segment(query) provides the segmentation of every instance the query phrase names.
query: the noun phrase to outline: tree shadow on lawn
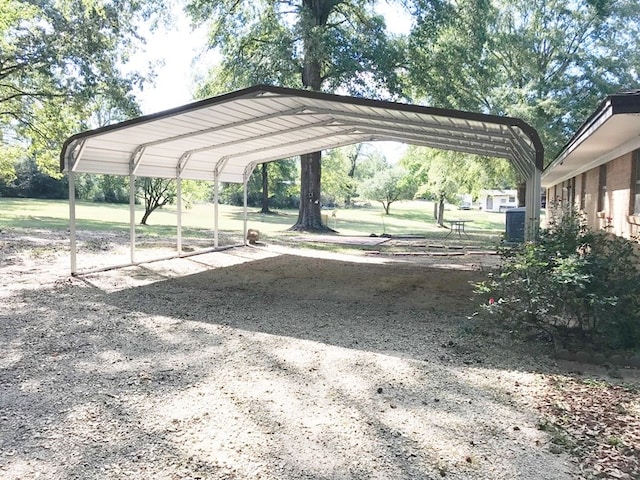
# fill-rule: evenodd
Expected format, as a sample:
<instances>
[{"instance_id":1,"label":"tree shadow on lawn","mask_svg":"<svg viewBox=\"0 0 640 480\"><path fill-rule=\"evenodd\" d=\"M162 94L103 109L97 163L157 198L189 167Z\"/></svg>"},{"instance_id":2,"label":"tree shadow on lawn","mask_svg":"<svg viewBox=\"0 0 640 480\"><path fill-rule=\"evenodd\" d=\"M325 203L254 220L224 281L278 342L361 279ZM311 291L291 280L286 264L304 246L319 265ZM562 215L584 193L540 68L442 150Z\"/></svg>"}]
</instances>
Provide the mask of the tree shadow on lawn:
<instances>
[{"instance_id":1,"label":"tree shadow on lawn","mask_svg":"<svg viewBox=\"0 0 640 480\"><path fill-rule=\"evenodd\" d=\"M358 231L365 235L373 233L379 235L386 233L394 233L403 234L412 233L413 230L422 231L419 225L415 227L409 226L397 227L399 226L386 225L381 217L374 220L365 220L350 218L348 219L340 218L339 213L337 218L332 217L331 211L322 210L320 215L328 217L328 226L335 229L339 234L341 230L343 231ZM285 234L296 222L298 213L292 214L286 212L278 215L266 215L250 211L248 217L249 225L253 228L261 229L260 224L275 225L282 225L280 231L269 235ZM236 212L228 215L228 217L238 222L244 220L244 216L242 212Z\"/></svg>"},{"instance_id":2,"label":"tree shadow on lawn","mask_svg":"<svg viewBox=\"0 0 640 480\"><path fill-rule=\"evenodd\" d=\"M1 468L28 476L27 468L43 470L50 478L100 478L194 476L231 479L256 477L286 479L374 478L427 479L446 473L452 478L564 478L562 461L534 443L539 436L531 415L517 411L509 370L533 368L526 357L520 365L469 356L455 349L457 323L468 312L470 285L475 273L400 265L365 265L288 256L278 256L107 294L77 282L60 283L51 289L23 291L20 307L0 317L3 348L10 353L0 370L3 402L2 447L13 452ZM487 370L504 369L504 381L487 385ZM538 465L554 463L553 476L544 476ZM496 421L476 420L488 411Z\"/></svg>"}]
</instances>

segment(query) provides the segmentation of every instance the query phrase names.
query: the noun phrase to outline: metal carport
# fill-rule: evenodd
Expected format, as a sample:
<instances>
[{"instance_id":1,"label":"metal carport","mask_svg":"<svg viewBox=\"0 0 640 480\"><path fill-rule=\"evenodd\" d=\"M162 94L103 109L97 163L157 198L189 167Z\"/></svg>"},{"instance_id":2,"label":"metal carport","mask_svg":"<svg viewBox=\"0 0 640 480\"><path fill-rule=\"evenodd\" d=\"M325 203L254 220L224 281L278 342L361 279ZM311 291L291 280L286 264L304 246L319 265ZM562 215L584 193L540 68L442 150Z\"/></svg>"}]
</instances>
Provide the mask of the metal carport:
<instances>
[{"instance_id":1,"label":"metal carport","mask_svg":"<svg viewBox=\"0 0 640 480\"><path fill-rule=\"evenodd\" d=\"M135 176L173 178L177 180L178 224L177 255L181 255L181 209L180 180L187 179L214 181L214 247L218 247L217 194L220 182L244 183L246 200L246 182L257 164L362 142L391 141L508 159L527 182L525 237L531 240L537 235L540 216L540 177L543 166L543 148L536 130L520 119L344 96L270 86L256 86L109 126L77 134L66 140L61 153L61 169L69 175L71 271L76 274L75 173L88 173L130 176L131 265L135 263ZM245 236L247 227L245 214Z\"/></svg>"}]
</instances>

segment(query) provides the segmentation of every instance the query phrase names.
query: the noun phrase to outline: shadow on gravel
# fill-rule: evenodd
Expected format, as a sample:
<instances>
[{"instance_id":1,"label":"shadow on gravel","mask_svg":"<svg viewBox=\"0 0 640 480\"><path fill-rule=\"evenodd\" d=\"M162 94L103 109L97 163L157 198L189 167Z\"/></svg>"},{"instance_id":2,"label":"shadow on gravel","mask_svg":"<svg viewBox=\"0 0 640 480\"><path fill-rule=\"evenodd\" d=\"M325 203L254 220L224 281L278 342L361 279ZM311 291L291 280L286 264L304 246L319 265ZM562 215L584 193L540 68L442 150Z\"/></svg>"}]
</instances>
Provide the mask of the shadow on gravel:
<instances>
[{"instance_id":1,"label":"shadow on gravel","mask_svg":"<svg viewBox=\"0 0 640 480\"><path fill-rule=\"evenodd\" d=\"M477 279L474 272L441 270L398 264L392 266L360 264L286 256L278 256L106 294L79 282L60 282L52 289L24 290L13 311L0 314L0 338L3 354L0 367L0 477L19 478L102 479L107 478L330 479L531 478L567 478L562 456L552 456L535 442L541 438L530 415L519 411L509 371L538 369L526 357L516 366L506 357L480 355L482 349L498 345L487 338L483 345L460 345L459 326L472 309L470 281ZM505 369L502 381L488 380L487 370Z\"/></svg>"},{"instance_id":2,"label":"shadow on gravel","mask_svg":"<svg viewBox=\"0 0 640 480\"><path fill-rule=\"evenodd\" d=\"M157 359L176 346L170 341L163 341L151 332L136 326L138 317L105 302L105 295L85 288L59 286L52 290L25 291L22 297L23 307L0 315L0 474L1 478L91 479L130 478L129 471L160 473L177 465L185 466L193 474L203 471L214 474L220 468L185 457L175 446L174 432L159 425L147 425L145 399L161 399L177 389L184 389L198 380L198 373L190 372L188 363L172 362L170 356L163 362ZM134 478L161 478L154 474L146 477L137 473ZM210 337L211 344L220 340Z\"/></svg>"},{"instance_id":3,"label":"shadow on gravel","mask_svg":"<svg viewBox=\"0 0 640 480\"><path fill-rule=\"evenodd\" d=\"M281 255L222 268L218 268L107 294L105 301L131 311L157 315L166 315L179 319L313 341L341 347L381 353L390 353L420 359L425 349L444 346L447 356L465 341L463 332L476 329L469 317L478 307L471 283L481 280L482 274L478 271L432 268L408 263L382 264L367 264L285 255ZM489 351L471 358L460 358L475 363L490 363L498 368L514 368L511 355L503 365L501 354L492 359ZM490 343L505 340L487 337L479 339ZM527 357L519 367L528 370Z\"/></svg>"}]
</instances>

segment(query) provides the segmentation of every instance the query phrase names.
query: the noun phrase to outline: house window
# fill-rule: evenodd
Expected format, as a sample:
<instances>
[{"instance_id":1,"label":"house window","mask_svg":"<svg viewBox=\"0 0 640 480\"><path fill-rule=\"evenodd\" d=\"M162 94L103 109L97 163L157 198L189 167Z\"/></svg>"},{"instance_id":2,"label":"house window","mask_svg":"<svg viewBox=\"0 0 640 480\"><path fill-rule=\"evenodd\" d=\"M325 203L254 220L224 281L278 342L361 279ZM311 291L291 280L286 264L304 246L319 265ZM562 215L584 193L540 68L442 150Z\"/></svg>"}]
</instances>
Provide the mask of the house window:
<instances>
[{"instance_id":1,"label":"house window","mask_svg":"<svg viewBox=\"0 0 640 480\"><path fill-rule=\"evenodd\" d=\"M598 200L597 211L605 211L605 202L607 191L607 168L606 164L601 166L600 165L599 174L599 183Z\"/></svg>"},{"instance_id":2,"label":"house window","mask_svg":"<svg viewBox=\"0 0 640 480\"><path fill-rule=\"evenodd\" d=\"M515 201L515 196L510 196L508 200L509 202L510 203L514 203Z\"/></svg>"},{"instance_id":3,"label":"house window","mask_svg":"<svg viewBox=\"0 0 640 480\"><path fill-rule=\"evenodd\" d=\"M585 171L581 176L581 187L580 204L580 208L581 210L585 210L586 204L586 191L587 175Z\"/></svg>"},{"instance_id":4,"label":"house window","mask_svg":"<svg viewBox=\"0 0 640 480\"><path fill-rule=\"evenodd\" d=\"M635 150L634 154L633 177L634 183L632 186L634 193L634 215L640 215L640 150Z\"/></svg>"}]
</instances>

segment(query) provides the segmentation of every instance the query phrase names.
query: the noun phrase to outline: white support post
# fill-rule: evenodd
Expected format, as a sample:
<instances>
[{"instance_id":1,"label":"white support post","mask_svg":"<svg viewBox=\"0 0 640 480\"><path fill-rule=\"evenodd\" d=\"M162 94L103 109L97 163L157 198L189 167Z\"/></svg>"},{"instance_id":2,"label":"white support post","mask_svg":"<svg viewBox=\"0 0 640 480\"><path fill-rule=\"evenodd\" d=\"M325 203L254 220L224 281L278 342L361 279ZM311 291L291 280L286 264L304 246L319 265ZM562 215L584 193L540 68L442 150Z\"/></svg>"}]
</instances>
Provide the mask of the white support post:
<instances>
[{"instance_id":1,"label":"white support post","mask_svg":"<svg viewBox=\"0 0 640 480\"><path fill-rule=\"evenodd\" d=\"M526 181L525 210L525 224L524 241L533 241L531 228L534 211L531 192L533 187L532 174L530 173L527 177Z\"/></svg>"},{"instance_id":2,"label":"white support post","mask_svg":"<svg viewBox=\"0 0 640 480\"><path fill-rule=\"evenodd\" d=\"M183 172L191 156L190 152L186 152L181 155L178 161L176 168L176 179L177 201L177 246L178 256L181 256L183 252L182 249L182 185L181 181Z\"/></svg>"},{"instance_id":3,"label":"white support post","mask_svg":"<svg viewBox=\"0 0 640 480\"><path fill-rule=\"evenodd\" d=\"M75 191L75 173L69 168L68 175L69 199L70 236L70 265L71 275L75 275L77 272L77 261L76 256L77 252L76 229Z\"/></svg>"},{"instance_id":4,"label":"white support post","mask_svg":"<svg viewBox=\"0 0 640 480\"><path fill-rule=\"evenodd\" d=\"M219 248L219 232L218 234L219 226L219 171L217 167L214 171L214 248Z\"/></svg>"},{"instance_id":5,"label":"white support post","mask_svg":"<svg viewBox=\"0 0 640 480\"><path fill-rule=\"evenodd\" d=\"M248 233L248 175L245 174L243 181L244 190L243 195L243 243L245 246L248 245L248 241L247 237Z\"/></svg>"},{"instance_id":6,"label":"white support post","mask_svg":"<svg viewBox=\"0 0 640 480\"><path fill-rule=\"evenodd\" d=\"M179 255L182 254L182 195L181 178L179 170L176 180L177 209L177 251Z\"/></svg>"},{"instance_id":7,"label":"white support post","mask_svg":"<svg viewBox=\"0 0 640 480\"><path fill-rule=\"evenodd\" d=\"M129 176L130 186L130 199L129 197L130 207L130 260L132 264L136 262L135 257L135 238L136 234L135 221L135 204L136 176L132 174Z\"/></svg>"},{"instance_id":8,"label":"white support post","mask_svg":"<svg viewBox=\"0 0 640 480\"><path fill-rule=\"evenodd\" d=\"M77 274L77 248L76 227L75 174L79 162L86 146L86 141L82 140L80 144L75 147L66 157L66 168L68 175L70 226L70 265L71 275Z\"/></svg>"},{"instance_id":9,"label":"white support post","mask_svg":"<svg viewBox=\"0 0 640 480\"><path fill-rule=\"evenodd\" d=\"M541 200L541 171L535 168L533 179L532 183L533 183L532 193L533 207L532 226L531 227L532 241L538 240L540 229L540 224Z\"/></svg>"}]
</instances>

